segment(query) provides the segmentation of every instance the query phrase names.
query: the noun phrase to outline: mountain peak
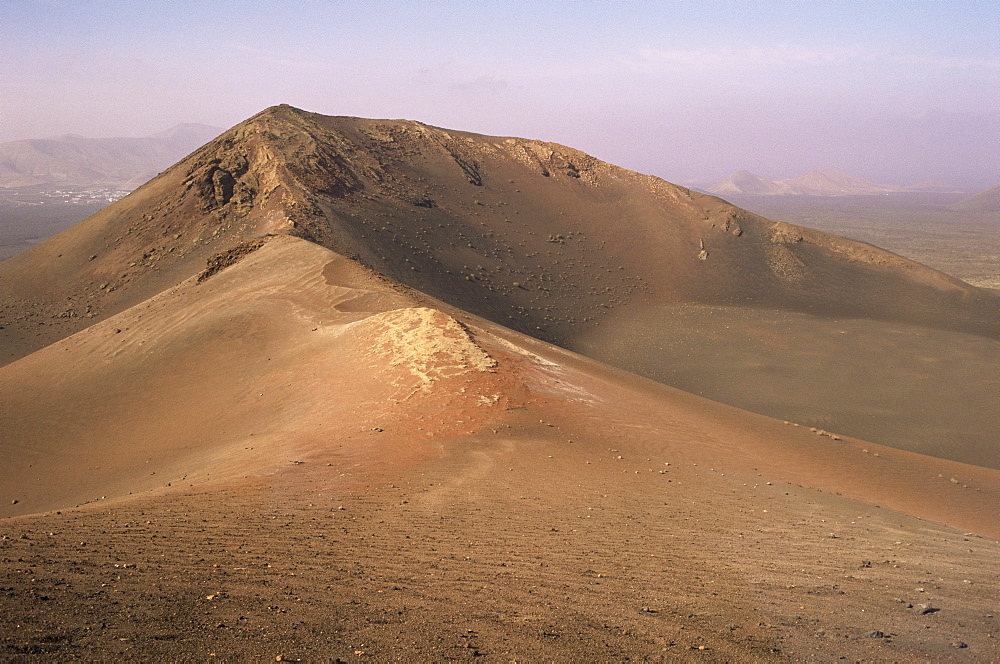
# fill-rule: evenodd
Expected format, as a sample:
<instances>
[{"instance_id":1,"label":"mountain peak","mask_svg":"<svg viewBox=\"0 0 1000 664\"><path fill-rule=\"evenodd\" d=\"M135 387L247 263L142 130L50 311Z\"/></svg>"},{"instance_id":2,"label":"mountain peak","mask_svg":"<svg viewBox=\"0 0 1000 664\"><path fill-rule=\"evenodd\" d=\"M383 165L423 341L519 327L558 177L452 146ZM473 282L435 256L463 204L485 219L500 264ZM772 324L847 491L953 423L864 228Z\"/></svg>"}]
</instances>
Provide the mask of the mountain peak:
<instances>
[{"instance_id":1,"label":"mountain peak","mask_svg":"<svg viewBox=\"0 0 1000 664\"><path fill-rule=\"evenodd\" d=\"M761 217L721 200L606 163L573 148L536 140L481 135L405 121L322 116L284 105L265 110L207 143L129 195L81 223L0 264L0 349L9 361L148 301L164 302L160 294L175 286L221 299L238 281L264 278L261 260L275 246L299 246L285 258L293 263L316 247L325 258L317 273L266 289L265 300L282 310L281 319L298 319L301 309L280 304L314 286L335 285L344 268L416 300L413 304L462 312L455 320L481 320L602 359L613 345L629 350L642 338L661 339L674 307L730 307L809 315L801 318L889 321L998 337L997 297L876 247ZM307 315L310 333L327 314L348 324L369 313L364 300L344 304L341 291L321 287L308 306L324 313ZM656 377L658 370L651 352L628 355L617 365ZM788 337L783 347L813 347L817 329L801 328L802 337ZM389 321L405 334L423 328L419 319L409 314ZM240 307L233 330L247 323L256 335L253 310ZM459 325L434 324L429 329L452 335L466 347ZM765 178L742 172L735 180L767 184ZM101 344L116 344L128 337L102 336ZM647 320L629 318L637 310L649 313ZM449 362L440 371L450 374L460 362ZM503 355L488 354L503 366Z\"/></svg>"},{"instance_id":2,"label":"mountain peak","mask_svg":"<svg viewBox=\"0 0 1000 664\"><path fill-rule=\"evenodd\" d=\"M652 177L623 169L566 146L521 138L486 136L407 121L325 116L281 104L267 109L220 135L75 231L92 235L73 250L43 242L21 258L66 266L66 280L108 284L117 300L140 283L154 283L157 275L194 259L193 274L203 272L205 261L242 243L269 234L291 235L319 244L408 286L487 318L515 307L517 314L503 314L503 323L556 342L599 320L616 306L655 289L642 276L656 265L658 289L676 301L751 302L807 311L834 298L837 310L881 317L885 304L865 288L849 297L829 293L815 258L796 256L806 246L821 247L822 261L839 256L830 270L868 270L878 264L901 294L914 279L961 291L968 287L884 251L769 221L728 204ZM590 293L581 301L551 284L588 280L593 269L611 275L613 299ZM743 172L733 176L735 187L757 186L761 194L792 185ZM906 320L923 317L923 306L891 307ZM608 235L609 220L627 224L628 231ZM61 271L50 265L46 276L56 280ZM556 264L542 259L570 252ZM65 256L80 253L75 269Z\"/></svg>"}]
</instances>

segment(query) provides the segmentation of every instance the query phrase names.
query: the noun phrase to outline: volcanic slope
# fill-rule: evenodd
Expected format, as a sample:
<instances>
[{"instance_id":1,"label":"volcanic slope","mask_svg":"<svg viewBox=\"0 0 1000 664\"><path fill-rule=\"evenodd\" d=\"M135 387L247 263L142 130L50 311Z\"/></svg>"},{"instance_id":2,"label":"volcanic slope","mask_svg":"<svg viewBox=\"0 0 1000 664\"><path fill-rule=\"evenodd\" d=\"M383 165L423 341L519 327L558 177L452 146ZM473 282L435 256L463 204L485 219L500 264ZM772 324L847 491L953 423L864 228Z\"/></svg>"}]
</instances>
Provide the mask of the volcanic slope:
<instances>
[{"instance_id":1,"label":"volcanic slope","mask_svg":"<svg viewBox=\"0 0 1000 664\"><path fill-rule=\"evenodd\" d=\"M1 350L8 362L138 303L198 271L210 260L225 262L269 234L293 235L321 244L381 274L465 311L707 397L808 426L980 465L1000 467L995 431L1000 429L995 383L1000 359L1000 297L875 247L756 216L720 200L607 164L576 150L540 141L480 136L410 122L327 117L280 105L265 111L217 138L130 196L62 234L0 264Z\"/></svg>"},{"instance_id":2,"label":"volcanic slope","mask_svg":"<svg viewBox=\"0 0 1000 664\"><path fill-rule=\"evenodd\" d=\"M278 236L247 244L148 299L0 369L0 422L4 461L0 485L0 652L6 657L266 660L375 659L758 661L829 659L940 660L957 653L987 661L995 651L996 505L1000 500L1000 472L810 431L700 398L624 372L444 305L302 238Z\"/></svg>"},{"instance_id":3,"label":"volcanic slope","mask_svg":"<svg viewBox=\"0 0 1000 664\"><path fill-rule=\"evenodd\" d=\"M439 410L447 406L449 419L463 419L463 400L478 405L466 418L465 428L476 428L477 414L506 403L507 390L495 384L495 362L474 345L463 328L449 316L416 305L350 261L313 244L286 235L243 255L238 265L216 274L206 270L132 308L4 367L0 376L0 418L5 448L0 484L10 496L4 513L47 510L164 485L163 476L199 476L207 468L227 468L230 475L268 463L277 452L282 464L309 454L311 441L346 438L369 419L409 431L436 413L425 397L435 384ZM475 390L466 386L468 375L488 374ZM437 423L438 433L455 427ZM369 288L352 286L358 280Z\"/></svg>"}]
</instances>

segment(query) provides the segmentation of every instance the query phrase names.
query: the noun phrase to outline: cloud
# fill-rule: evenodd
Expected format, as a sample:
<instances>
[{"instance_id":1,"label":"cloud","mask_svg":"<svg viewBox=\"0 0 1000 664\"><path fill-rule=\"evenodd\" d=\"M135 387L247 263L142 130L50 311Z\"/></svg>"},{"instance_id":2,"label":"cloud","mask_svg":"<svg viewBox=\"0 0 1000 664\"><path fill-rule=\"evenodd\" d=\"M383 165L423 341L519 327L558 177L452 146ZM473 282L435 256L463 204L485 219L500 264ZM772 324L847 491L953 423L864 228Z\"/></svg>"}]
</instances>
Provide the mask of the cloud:
<instances>
[{"instance_id":1,"label":"cloud","mask_svg":"<svg viewBox=\"0 0 1000 664\"><path fill-rule=\"evenodd\" d=\"M942 69L951 69L996 71L1000 70L1000 60L985 58L970 58L917 54L905 54L890 57L893 61L899 64L910 66L927 66Z\"/></svg>"},{"instance_id":2,"label":"cloud","mask_svg":"<svg viewBox=\"0 0 1000 664\"><path fill-rule=\"evenodd\" d=\"M647 45L619 58L619 64L631 67L639 67L649 71L707 71L717 70L721 72L742 71L760 71L877 64L913 67L932 67L938 69L1000 71L1000 60L988 58L963 57L916 53L892 53L855 46L824 49L817 49L797 45L781 44L764 46L681 49L666 49Z\"/></svg>"},{"instance_id":3,"label":"cloud","mask_svg":"<svg viewBox=\"0 0 1000 664\"><path fill-rule=\"evenodd\" d=\"M243 53L248 57L258 62L275 67L280 70L287 69L301 71L321 71L330 67L328 62L310 58L300 58L290 57L290 53L270 50L244 44L236 44L231 47L236 51Z\"/></svg>"},{"instance_id":4,"label":"cloud","mask_svg":"<svg viewBox=\"0 0 1000 664\"><path fill-rule=\"evenodd\" d=\"M823 65L843 65L858 57L858 49L848 48L821 50L792 45L776 45L739 48L664 49L651 46L644 46L622 60L623 64L644 66L648 68L685 69L717 69L721 70L746 69L758 70Z\"/></svg>"},{"instance_id":5,"label":"cloud","mask_svg":"<svg viewBox=\"0 0 1000 664\"><path fill-rule=\"evenodd\" d=\"M451 88L465 93L481 94L502 92L509 88L509 83L505 80L499 79L489 75L485 75L472 79L462 80L458 80L451 83Z\"/></svg>"}]
</instances>

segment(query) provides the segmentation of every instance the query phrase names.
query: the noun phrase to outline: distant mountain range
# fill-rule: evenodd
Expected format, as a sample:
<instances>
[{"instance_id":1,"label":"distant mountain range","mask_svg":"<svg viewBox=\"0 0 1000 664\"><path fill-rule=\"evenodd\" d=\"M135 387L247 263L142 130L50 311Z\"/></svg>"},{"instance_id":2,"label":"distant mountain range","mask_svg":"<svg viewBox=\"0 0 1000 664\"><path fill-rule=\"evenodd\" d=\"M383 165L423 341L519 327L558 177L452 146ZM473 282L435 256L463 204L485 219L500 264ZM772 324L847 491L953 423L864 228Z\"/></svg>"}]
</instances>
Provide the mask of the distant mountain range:
<instances>
[{"instance_id":1,"label":"distant mountain range","mask_svg":"<svg viewBox=\"0 0 1000 664\"><path fill-rule=\"evenodd\" d=\"M43 185L67 185L112 187L132 189L141 184L221 133L223 129L201 124L186 123L148 137L87 138L75 135L66 135L53 138L20 140L0 144L0 187L8 188Z\"/></svg>"},{"instance_id":2,"label":"distant mountain range","mask_svg":"<svg viewBox=\"0 0 1000 664\"><path fill-rule=\"evenodd\" d=\"M929 182L907 187L874 183L841 170L827 169L811 171L797 177L778 180L773 180L742 170L705 189L709 193L726 196L736 194L790 196L836 196L873 195L912 192L929 192L956 193L960 191L946 184Z\"/></svg>"}]
</instances>

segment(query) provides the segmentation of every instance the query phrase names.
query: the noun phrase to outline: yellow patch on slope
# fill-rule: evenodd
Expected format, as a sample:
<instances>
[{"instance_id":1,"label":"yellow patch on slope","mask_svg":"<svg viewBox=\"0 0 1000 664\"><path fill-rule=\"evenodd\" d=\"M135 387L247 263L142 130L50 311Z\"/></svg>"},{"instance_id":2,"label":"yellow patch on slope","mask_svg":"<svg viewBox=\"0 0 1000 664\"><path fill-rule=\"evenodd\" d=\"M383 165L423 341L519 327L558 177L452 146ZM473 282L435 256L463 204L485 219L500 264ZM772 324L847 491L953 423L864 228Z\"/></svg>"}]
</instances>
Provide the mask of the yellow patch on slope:
<instances>
[{"instance_id":1,"label":"yellow patch on slope","mask_svg":"<svg viewBox=\"0 0 1000 664\"><path fill-rule=\"evenodd\" d=\"M475 372L491 372L497 365L496 361L475 343L464 327L455 319L439 311L428 308L403 308L374 315L359 323L372 332L372 352L385 356L391 366L406 368L421 381L423 390L439 379Z\"/></svg>"}]
</instances>

